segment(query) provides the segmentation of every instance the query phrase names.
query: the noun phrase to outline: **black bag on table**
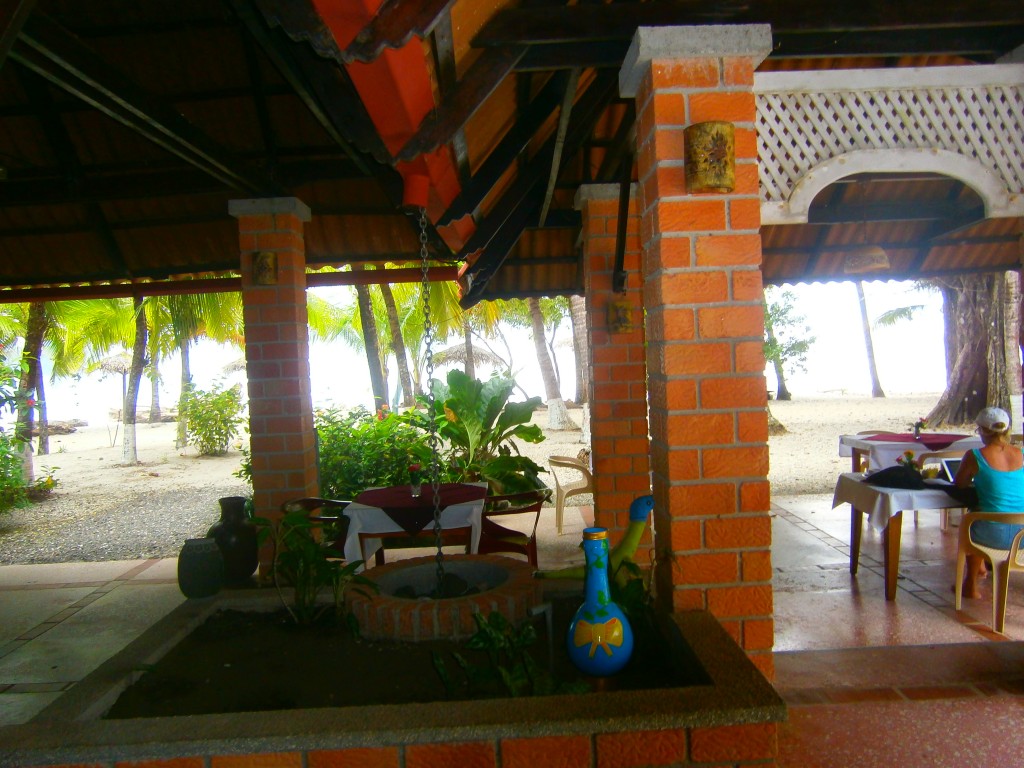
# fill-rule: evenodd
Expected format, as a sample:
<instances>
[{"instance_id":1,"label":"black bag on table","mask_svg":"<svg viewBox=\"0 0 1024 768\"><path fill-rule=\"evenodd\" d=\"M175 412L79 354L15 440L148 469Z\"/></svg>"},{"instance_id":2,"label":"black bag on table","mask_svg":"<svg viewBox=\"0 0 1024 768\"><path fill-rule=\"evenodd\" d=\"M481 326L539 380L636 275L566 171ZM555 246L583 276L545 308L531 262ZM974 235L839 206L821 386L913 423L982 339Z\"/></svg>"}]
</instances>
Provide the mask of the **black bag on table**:
<instances>
[{"instance_id":1,"label":"black bag on table","mask_svg":"<svg viewBox=\"0 0 1024 768\"><path fill-rule=\"evenodd\" d=\"M878 487L917 490L927 488L921 474L908 466L900 465L894 465L877 471L865 477L864 482Z\"/></svg>"}]
</instances>

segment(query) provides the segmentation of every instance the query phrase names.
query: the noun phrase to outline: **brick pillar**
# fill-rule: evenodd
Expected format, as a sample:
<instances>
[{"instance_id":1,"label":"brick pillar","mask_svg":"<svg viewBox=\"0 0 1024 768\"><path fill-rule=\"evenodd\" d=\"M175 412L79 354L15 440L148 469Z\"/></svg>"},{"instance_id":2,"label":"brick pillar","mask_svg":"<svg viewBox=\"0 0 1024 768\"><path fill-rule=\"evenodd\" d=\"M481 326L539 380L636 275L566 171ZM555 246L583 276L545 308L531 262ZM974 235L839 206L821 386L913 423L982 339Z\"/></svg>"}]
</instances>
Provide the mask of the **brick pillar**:
<instances>
[{"instance_id":1,"label":"brick pillar","mask_svg":"<svg viewBox=\"0 0 1024 768\"><path fill-rule=\"evenodd\" d=\"M767 676L772 677L773 607L771 576L766 394L764 375L760 223L753 72L772 47L768 25L737 25L639 29L620 73L620 92L636 98L638 159L649 387L656 541L659 554L655 577L659 596L677 610L709 609ZM722 119L734 123L736 134L736 187L730 194L689 194L686 187L683 131L689 124Z\"/></svg>"},{"instance_id":2,"label":"brick pillar","mask_svg":"<svg viewBox=\"0 0 1024 768\"><path fill-rule=\"evenodd\" d=\"M590 390L589 394L591 441L595 480L595 525L609 529L612 543L618 540L628 524L629 505L636 496L650 493L650 449L647 419L647 392L640 265L639 215L636 208L635 187L631 190L623 265L626 273L626 292L613 292L613 276L617 243L620 185L593 184L580 187L575 204L582 212L585 296L591 360ZM628 331L612 331L609 322L609 306L612 301L628 303L633 329ZM651 537L648 532L635 559L641 565L648 563Z\"/></svg>"},{"instance_id":3,"label":"brick pillar","mask_svg":"<svg viewBox=\"0 0 1024 768\"><path fill-rule=\"evenodd\" d=\"M320 495L310 389L303 223L311 219L309 207L295 197L229 201L229 211L239 221L243 310L248 387L250 438L255 512L259 517L278 518L282 502L302 497ZM261 552L261 571L269 562L269 548ZM264 269L253 273L257 261Z\"/></svg>"}]
</instances>

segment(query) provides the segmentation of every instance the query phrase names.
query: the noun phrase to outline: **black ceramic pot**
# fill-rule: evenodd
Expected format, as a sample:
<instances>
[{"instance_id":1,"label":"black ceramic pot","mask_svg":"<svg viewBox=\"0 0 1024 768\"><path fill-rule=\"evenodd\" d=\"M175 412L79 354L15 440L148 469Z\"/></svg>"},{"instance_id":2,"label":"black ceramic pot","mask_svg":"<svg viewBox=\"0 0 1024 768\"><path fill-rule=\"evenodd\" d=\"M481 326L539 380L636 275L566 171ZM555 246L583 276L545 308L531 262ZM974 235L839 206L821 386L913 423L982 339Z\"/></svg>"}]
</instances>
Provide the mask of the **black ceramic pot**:
<instances>
[{"instance_id":1,"label":"black ceramic pot","mask_svg":"<svg viewBox=\"0 0 1024 768\"><path fill-rule=\"evenodd\" d=\"M216 541L210 538L195 538L186 540L179 554L177 569L178 584L181 591L187 598L203 598L212 596L219 592L224 582L224 560Z\"/></svg>"},{"instance_id":2,"label":"black ceramic pot","mask_svg":"<svg viewBox=\"0 0 1024 768\"><path fill-rule=\"evenodd\" d=\"M248 517L245 507L247 498L239 496L219 498L221 513L220 520L209 529L207 535L216 541L224 560L224 585L237 587L249 584L258 564L257 528Z\"/></svg>"}]
</instances>

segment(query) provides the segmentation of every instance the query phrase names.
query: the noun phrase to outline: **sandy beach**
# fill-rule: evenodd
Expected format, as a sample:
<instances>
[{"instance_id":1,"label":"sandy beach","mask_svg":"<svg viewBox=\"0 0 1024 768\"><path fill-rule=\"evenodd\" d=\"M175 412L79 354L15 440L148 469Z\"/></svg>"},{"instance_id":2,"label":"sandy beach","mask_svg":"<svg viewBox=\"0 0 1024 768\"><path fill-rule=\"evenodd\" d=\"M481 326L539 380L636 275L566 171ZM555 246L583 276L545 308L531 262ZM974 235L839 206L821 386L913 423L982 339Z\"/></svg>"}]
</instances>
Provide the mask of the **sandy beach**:
<instances>
[{"instance_id":1,"label":"sandy beach","mask_svg":"<svg viewBox=\"0 0 1024 768\"><path fill-rule=\"evenodd\" d=\"M122 559L175 556L185 538L200 536L219 518L218 497L248 493L245 484L232 474L240 468L242 439L235 441L225 457L200 457L193 447L174 449L175 423L137 425L140 465L121 466L121 426L113 422L82 427L72 434L50 436L51 454L37 457L36 467L51 467L59 484L50 498L40 503L0 516L0 563ZM914 420L928 413L939 397L938 393L884 398L829 396L769 403L773 414L787 427L787 434L770 437L770 476L774 496L832 493L837 475L848 469L849 459L838 456L838 435L872 428L905 431ZM524 452L546 467L548 455L576 455L583 446L581 431L547 431L544 443L524 447ZM146 534L127 549L118 544L118 533L127 525ZM582 410L569 411L578 425L582 422ZM546 412L539 412L535 422L546 427ZM589 496L572 498L572 504L589 503Z\"/></svg>"}]
</instances>

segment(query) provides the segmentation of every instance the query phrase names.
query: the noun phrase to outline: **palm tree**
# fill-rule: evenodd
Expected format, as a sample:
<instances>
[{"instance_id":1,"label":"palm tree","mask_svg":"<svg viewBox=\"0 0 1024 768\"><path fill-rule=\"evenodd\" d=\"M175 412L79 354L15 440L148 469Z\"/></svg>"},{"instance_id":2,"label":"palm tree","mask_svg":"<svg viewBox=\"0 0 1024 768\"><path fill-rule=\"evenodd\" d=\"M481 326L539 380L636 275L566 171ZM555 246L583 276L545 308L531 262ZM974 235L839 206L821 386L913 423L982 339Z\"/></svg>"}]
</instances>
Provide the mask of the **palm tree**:
<instances>
[{"instance_id":1,"label":"palm tree","mask_svg":"<svg viewBox=\"0 0 1024 768\"><path fill-rule=\"evenodd\" d=\"M543 380L548 408L548 428L561 430L578 428L570 418L560 391L560 387L553 355L549 352L546 325L551 324L553 338L564 311L564 307L559 305L555 300L546 300L547 315L542 308L541 300L531 297L527 301L534 345Z\"/></svg>"},{"instance_id":2,"label":"palm tree","mask_svg":"<svg viewBox=\"0 0 1024 768\"><path fill-rule=\"evenodd\" d=\"M884 398L885 394L882 389L878 375L870 326L866 304L866 300L862 281L858 280L855 284L862 324L869 370L872 386L872 398Z\"/></svg>"},{"instance_id":3,"label":"palm tree","mask_svg":"<svg viewBox=\"0 0 1024 768\"><path fill-rule=\"evenodd\" d=\"M582 404L589 401L590 352L587 331L587 321L585 301L582 296L573 295L569 297L570 315L572 325L573 347L576 364L576 402Z\"/></svg>"}]
</instances>

